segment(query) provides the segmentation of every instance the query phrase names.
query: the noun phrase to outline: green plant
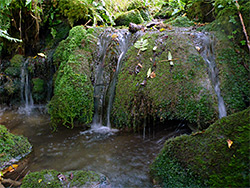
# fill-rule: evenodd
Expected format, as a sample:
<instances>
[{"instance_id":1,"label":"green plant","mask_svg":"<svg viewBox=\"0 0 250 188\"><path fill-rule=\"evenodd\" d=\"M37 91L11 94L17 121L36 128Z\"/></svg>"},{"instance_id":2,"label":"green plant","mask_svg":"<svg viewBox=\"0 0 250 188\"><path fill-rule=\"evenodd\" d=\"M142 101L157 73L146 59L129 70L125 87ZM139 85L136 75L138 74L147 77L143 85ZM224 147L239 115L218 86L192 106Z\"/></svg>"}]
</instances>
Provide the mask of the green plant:
<instances>
[{"instance_id":1,"label":"green plant","mask_svg":"<svg viewBox=\"0 0 250 188\"><path fill-rule=\"evenodd\" d=\"M143 51L147 50L148 42L148 40L146 39L141 38L140 40L136 41L136 43L134 45L135 48L139 49L137 56L138 55L139 55L141 51Z\"/></svg>"}]
</instances>

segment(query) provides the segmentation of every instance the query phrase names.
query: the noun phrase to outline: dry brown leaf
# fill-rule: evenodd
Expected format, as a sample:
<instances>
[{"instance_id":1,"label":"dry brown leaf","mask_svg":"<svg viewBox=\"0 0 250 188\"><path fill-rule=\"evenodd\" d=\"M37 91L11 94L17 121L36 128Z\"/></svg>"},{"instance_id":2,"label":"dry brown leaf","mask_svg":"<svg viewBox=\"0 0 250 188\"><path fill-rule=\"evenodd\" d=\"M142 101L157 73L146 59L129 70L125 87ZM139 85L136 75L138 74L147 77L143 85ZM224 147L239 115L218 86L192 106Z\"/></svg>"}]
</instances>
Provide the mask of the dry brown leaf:
<instances>
[{"instance_id":1,"label":"dry brown leaf","mask_svg":"<svg viewBox=\"0 0 250 188\"><path fill-rule=\"evenodd\" d=\"M156 76L155 72L153 72L150 74L150 78L155 78Z\"/></svg>"},{"instance_id":2,"label":"dry brown leaf","mask_svg":"<svg viewBox=\"0 0 250 188\"><path fill-rule=\"evenodd\" d=\"M12 172L16 170L18 166L17 164L13 164L13 165L6 168L1 172L4 174L6 174L8 172Z\"/></svg>"},{"instance_id":3,"label":"dry brown leaf","mask_svg":"<svg viewBox=\"0 0 250 188\"><path fill-rule=\"evenodd\" d=\"M228 139L227 141L228 145L228 149L229 148L232 146L233 142L232 140Z\"/></svg>"}]
</instances>

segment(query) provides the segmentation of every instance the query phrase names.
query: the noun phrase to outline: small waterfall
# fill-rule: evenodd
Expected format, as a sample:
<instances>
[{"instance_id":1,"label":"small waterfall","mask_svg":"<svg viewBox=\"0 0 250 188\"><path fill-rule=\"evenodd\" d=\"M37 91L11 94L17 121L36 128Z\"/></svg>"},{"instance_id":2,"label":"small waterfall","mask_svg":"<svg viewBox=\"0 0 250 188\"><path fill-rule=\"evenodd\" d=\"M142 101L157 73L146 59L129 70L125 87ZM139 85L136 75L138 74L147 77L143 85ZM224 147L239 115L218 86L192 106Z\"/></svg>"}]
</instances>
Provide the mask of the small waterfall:
<instances>
[{"instance_id":1,"label":"small waterfall","mask_svg":"<svg viewBox=\"0 0 250 188\"><path fill-rule=\"evenodd\" d=\"M199 51L201 55L207 64L209 71L210 78L214 87L214 89L218 99L218 104L219 118L221 118L227 116L227 114L225 104L222 96L221 95L220 87L219 86L220 84L218 74L218 70L216 67L214 52L214 47L215 43L214 36L206 34L207 33L198 32L200 33L192 33L191 36L193 36L194 42L196 47L199 47Z\"/></svg>"},{"instance_id":2,"label":"small waterfall","mask_svg":"<svg viewBox=\"0 0 250 188\"><path fill-rule=\"evenodd\" d=\"M30 84L28 68L29 58L27 58L27 59L23 64L21 68L21 89L20 87L21 93L21 99L23 106L24 107L19 108L19 112L24 113L29 115L31 112L34 105L34 104L31 91Z\"/></svg>"},{"instance_id":3,"label":"small waterfall","mask_svg":"<svg viewBox=\"0 0 250 188\"><path fill-rule=\"evenodd\" d=\"M99 57L96 63L96 68L94 88L94 109L93 126L97 126L105 125L110 128L111 126L110 115L115 94L116 83L118 78L118 75L122 65L122 61L126 53L132 42L132 38L130 32L127 30L118 30L106 29L101 35L99 39L98 46L99 47L98 56Z\"/></svg>"}]
</instances>

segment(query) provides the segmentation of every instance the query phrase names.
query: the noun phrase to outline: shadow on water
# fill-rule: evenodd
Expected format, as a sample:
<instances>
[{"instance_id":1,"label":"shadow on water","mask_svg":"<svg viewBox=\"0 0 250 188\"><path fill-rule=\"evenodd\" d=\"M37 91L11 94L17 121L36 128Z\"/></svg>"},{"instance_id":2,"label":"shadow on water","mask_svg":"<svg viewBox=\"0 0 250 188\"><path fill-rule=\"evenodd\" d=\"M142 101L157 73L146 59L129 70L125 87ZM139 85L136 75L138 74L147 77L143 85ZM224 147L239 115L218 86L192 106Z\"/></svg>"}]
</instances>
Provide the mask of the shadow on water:
<instances>
[{"instance_id":1,"label":"shadow on water","mask_svg":"<svg viewBox=\"0 0 250 188\"><path fill-rule=\"evenodd\" d=\"M143 139L141 135L132 134L114 130L110 131L104 127L103 130L92 130L84 131L79 128L70 130L62 127L56 132L52 133L49 124L49 118L47 115L38 113L33 113L28 116L23 114L19 114L12 111L5 111L0 114L0 124L2 124L9 128L12 133L21 134L28 137L33 146L33 151L30 157L27 170L32 171L36 171L44 169L55 169L59 171L78 170L91 170L103 173L109 177L113 187L152 187L152 186L148 172L150 163L155 158L162 147L166 139L177 134L177 132L173 130L162 130L153 136L155 137Z\"/></svg>"}]
</instances>

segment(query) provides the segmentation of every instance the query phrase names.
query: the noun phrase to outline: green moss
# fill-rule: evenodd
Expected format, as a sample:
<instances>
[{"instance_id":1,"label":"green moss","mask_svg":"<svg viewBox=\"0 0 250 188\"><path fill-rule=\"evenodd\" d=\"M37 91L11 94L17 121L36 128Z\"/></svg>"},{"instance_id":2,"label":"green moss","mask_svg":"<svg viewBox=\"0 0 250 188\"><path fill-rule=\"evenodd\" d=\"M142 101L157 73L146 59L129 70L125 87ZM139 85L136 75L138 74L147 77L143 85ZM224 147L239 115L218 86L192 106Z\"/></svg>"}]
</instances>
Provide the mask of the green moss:
<instances>
[{"instance_id":1,"label":"green moss","mask_svg":"<svg viewBox=\"0 0 250 188\"><path fill-rule=\"evenodd\" d=\"M189 6L187 11L187 15L189 19L194 20L194 19L198 22L210 22L214 20L215 18L214 13L214 9L212 3L212 1L200 0L191 4L191 6Z\"/></svg>"},{"instance_id":2,"label":"green moss","mask_svg":"<svg viewBox=\"0 0 250 188\"><path fill-rule=\"evenodd\" d=\"M9 132L5 126L1 125L0 126L0 155L1 153L0 162L0 169L4 168L6 165L10 165L6 163L14 158L14 159L19 160L26 155L31 152L32 145L31 147L31 145L26 138L22 136L18 136L10 133Z\"/></svg>"},{"instance_id":3,"label":"green moss","mask_svg":"<svg viewBox=\"0 0 250 188\"><path fill-rule=\"evenodd\" d=\"M137 55L138 51L135 47L131 47L127 54L127 58L119 75L118 82L116 89L116 95L113 107L113 122L121 127L132 126L136 127L142 125L142 122L146 116L163 121L177 119L181 120L185 119L191 123L197 124L202 128L216 119L217 113L216 99L208 78L206 71L206 65L202 58L191 44L187 36L179 33L160 32L158 33L149 33L144 35L143 38L148 40L147 50ZM168 61L168 51L171 51L174 60L174 65L172 68ZM156 73L156 78L147 78L147 72L149 68ZM141 64L140 72L136 75L135 70L139 63ZM157 46L157 51L153 51L154 46ZM141 85L145 82L144 86Z\"/></svg>"},{"instance_id":4,"label":"green moss","mask_svg":"<svg viewBox=\"0 0 250 188\"><path fill-rule=\"evenodd\" d=\"M67 187L75 187L73 186L80 187L90 187L97 184L100 185L105 182L102 181L104 180L106 181L106 177L101 174L96 173L92 171L76 171L64 172L64 173L53 170L42 170L44 171L30 173L24 178L22 183L21 188L47 188L54 187L52 188ZM60 182L58 175L62 177L66 178L66 180L61 180Z\"/></svg>"},{"instance_id":5,"label":"green moss","mask_svg":"<svg viewBox=\"0 0 250 188\"><path fill-rule=\"evenodd\" d=\"M74 23L81 19L86 20L88 19L89 12L88 5L86 1L78 0L73 1L69 0L64 0L66 1L59 1L59 8L62 14L67 17L70 24L73 28Z\"/></svg>"},{"instance_id":6,"label":"green moss","mask_svg":"<svg viewBox=\"0 0 250 188\"><path fill-rule=\"evenodd\" d=\"M7 68L6 68L4 72L8 75L12 76L16 76L15 77L20 75L21 71L22 70L18 67L9 67Z\"/></svg>"},{"instance_id":7,"label":"green moss","mask_svg":"<svg viewBox=\"0 0 250 188\"><path fill-rule=\"evenodd\" d=\"M95 51L94 42L94 36L91 34L94 30L86 30L81 26L75 26L70 32L68 38L60 43L54 55L54 62L58 65L58 70L55 76L55 84L54 95L48 106L50 107L48 111L51 116L52 125L56 127L57 125L62 124L68 127L74 128L73 127L76 120L84 124L88 124L92 121L93 109L93 87L90 80L90 64L92 61L92 56L90 51Z\"/></svg>"},{"instance_id":8,"label":"green moss","mask_svg":"<svg viewBox=\"0 0 250 188\"><path fill-rule=\"evenodd\" d=\"M40 93L41 94L44 90L44 80L43 80L39 78L34 78L33 80L32 78L33 87L32 92L36 93Z\"/></svg>"},{"instance_id":9,"label":"green moss","mask_svg":"<svg viewBox=\"0 0 250 188\"><path fill-rule=\"evenodd\" d=\"M14 55L10 61L11 62L11 66L14 67L21 68L21 67L23 63L24 57L22 55L16 54L18 55Z\"/></svg>"},{"instance_id":10,"label":"green moss","mask_svg":"<svg viewBox=\"0 0 250 188\"><path fill-rule=\"evenodd\" d=\"M249 73L245 66L250 63L250 55L243 50L238 48L231 43L226 37L226 36L219 32L216 32L216 35L219 40L217 42L215 52L216 50L216 62L218 67L220 71L219 75L220 77L220 85L223 97L227 108L228 114L230 114L241 111L247 108L249 104L250 98L250 92Z\"/></svg>"},{"instance_id":11,"label":"green moss","mask_svg":"<svg viewBox=\"0 0 250 188\"><path fill-rule=\"evenodd\" d=\"M250 127L250 108L243 111L221 119L212 125L204 132L199 132L189 136L185 135L172 139L168 140L165 144L163 149L151 167L151 173L153 177L157 179L162 183L167 182L169 179L162 179L166 173L175 173L175 169L170 169L164 166L172 165L170 161L174 161L174 165L178 164L185 170L189 170L195 176L199 177L198 179L203 185L215 187L249 187L249 163L250 159L249 154L249 145L250 137L249 139ZM232 145L229 149L227 141L229 139L233 141Z\"/></svg>"},{"instance_id":12,"label":"green moss","mask_svg":"<svg viewBox=\"0 0 250 188\"><path fill-rule=\"evenodd\" d=\"M129 12L122 13L118 16L117 17L115 21L116 25L119 26L123 26L121 25L128 26L129 26L129 23L133 23L138 24L142 23L144 21L141 15L139 10L135 9L136 10L127 11Z\"/></svg>"},{"instance_id":13,"label":"green moss","mask_svg":"<svg viewBox=\"0 0 250 188\"><path fill-rule=\"evenodd\" d=\"M165 23L170 24L174 26L181 27L185 27L194 26L194 22L189 20L186 16L182 17L183 16L181 16L165 21Z\"/></svg>"}]
</instances>

